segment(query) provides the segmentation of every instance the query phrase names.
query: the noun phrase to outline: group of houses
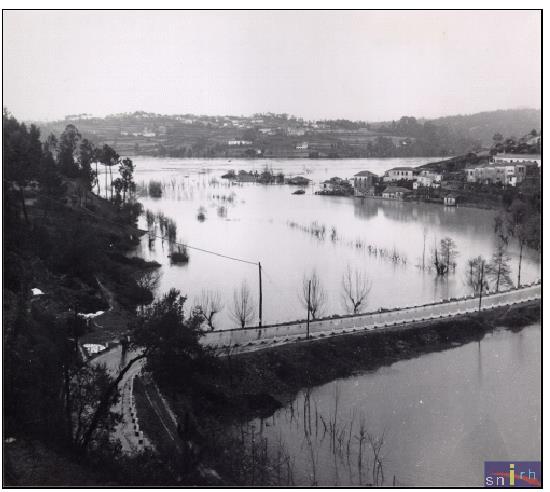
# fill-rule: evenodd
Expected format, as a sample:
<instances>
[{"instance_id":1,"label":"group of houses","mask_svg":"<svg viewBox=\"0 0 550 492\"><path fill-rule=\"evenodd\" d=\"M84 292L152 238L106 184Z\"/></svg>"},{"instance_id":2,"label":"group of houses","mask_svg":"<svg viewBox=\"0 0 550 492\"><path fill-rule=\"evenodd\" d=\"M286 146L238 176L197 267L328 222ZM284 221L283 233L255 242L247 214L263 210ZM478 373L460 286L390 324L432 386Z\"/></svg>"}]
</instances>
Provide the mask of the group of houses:
<instances>
[{"instance_id":1,"label":"group of houses","mask_svg":"<svg viewBox=\"0 0 550 492\"><path fill-rule=\"evenodd\" d=\"M403 200L406 196L415 194L423 190L438 189L444 205L456 205L459 187L454 191L453 186L453 179L458 178L467 183L494 184L505 186L517 186L530 176L538 175L542 156L533 154L496 154L487 161L466 166L463 172L451 173L447 176L434 170L400 166L387 170L382 178L369 171L361 171L353 177L354 196L363 197L379 195L383 198L395 200Z\"/></svg>"},{"instance_id":2,"label":"group of houses","mask_svg":"<svg viewBox=\"0 0 550 492\"><path fill-rule=\"evenodd\" d=\"M489 162L467 166L466 171L466 181L470 183L497 184L515 186L521 183L529 176L538 171L541 163L541 156L537 154L496 154Z\"/></svg>"}]
</instances>

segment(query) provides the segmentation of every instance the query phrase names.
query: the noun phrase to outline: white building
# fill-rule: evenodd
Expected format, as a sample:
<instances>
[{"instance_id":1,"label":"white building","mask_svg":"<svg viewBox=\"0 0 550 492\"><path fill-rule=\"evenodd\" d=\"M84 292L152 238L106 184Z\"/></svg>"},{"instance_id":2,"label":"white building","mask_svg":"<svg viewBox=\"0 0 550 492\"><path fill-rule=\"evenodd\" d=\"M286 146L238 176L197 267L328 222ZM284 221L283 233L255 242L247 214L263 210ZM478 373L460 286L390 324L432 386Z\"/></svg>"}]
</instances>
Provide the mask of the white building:
<instances>
[{"instance_id":1,"label":"white building","mask_svg":"<svg viewBox=\"0 0 550 492\"><path fill-rule=\"evenodd\" d=\"M537 173L539 164L534 160L527 160L523 161L519 160L511 161L505 159L487 163L488 162L467 166L465 170L466 181L470 183L497 184L515 186L524 181L528 175L532 175L533 171Z\"/></svg>"},{"instance_id":2,"label":"white building","mask_svg":"<svg viewBox=\"0 0 550 492\"><path fill-rule=\"evenodd\" d=\"M492 161L493 163L498 164L506 163L517 164L529 162L535 162L540 168L541 162L541 154L509 154L503 153L501 154L497 154L493 156Z\"/></svg>"},{"instance_id":3,"label":"white building","mask_svg":"<svg viewBox=\"0 0 550 492\"><path fill-rule=\"evenodd\" d=\"M456 206L456 204L457 196L453 194L448 194L443 198L443 202L445 206Z\"/></svg>"},{"instance_id":4,"label":"white building","mask_svg":"<svg viewBox=\"0 0 550 492\"><path fill-rule=\"evenodd\" d=\"M382 197L388 199L402 200L404 196L411 192L408 189L396 186L389 186L385 188L382 194Z\"/></svg>"},{"instance_id":5,"label":"white building","mask_svg":"<svg viewBox=\"0 0 550 492\"><path fill-rule=\"evenodd\" d=\"M297 144L296 146L296 150L306 150L310 147L309 146L308 142L302 142L301 144Z\"/></svg>"},{"instance_id":6,"label":"white building","mask_svg":"<svg viewBox=\"0 0 550 492\"><path fill-rule=\"evenodd\" d=\"M228 145L233 146L252 145L252 143L251 141L241 140L229 140L228 143Z\"/></svg>"},{"instance_id":7,"label":"white building","mask_svg":"<svg viewBox=\"0 0 550 492\"><path fill-rule=\"evenodd\" d=\"M431 170L421 170L419 175L424 177L428 177L432 179L435 183L440 183L442 179L442 174L436 172Z\"/></svg>"},{"instance_id":8,"label":"white building","mask_svg":"<svg viewBox=\"0 0 550 492\"><path fill-rule=\"evenodd\" d=\"M384 175L384 181L414 180L414 169L410 167L396 167L386 171Z\"/></svg>"},{"instance_id":9,"label":"white building","mask_svg":"<svg viewBox=\"0 0 550 492\"><path fill-rule=\"evenodd\" d=\"M431 178L423 176L419 176L414 180L413 185L413 190L417 190L418 188L425 187L434 187L434 188L438 187L438 184L434 182Z\"/></svg>"},{"instance_id":10,"label":"white building","mask_svg":"<svg viewBox=\"0 0 550 492\"><path fill-rule=\"evenodd\" d=\"M286 132L288 136L302 136L305 134L305 130L304 128L294 127L288 127L286 130Z\"/></svg>"}]
</instances>

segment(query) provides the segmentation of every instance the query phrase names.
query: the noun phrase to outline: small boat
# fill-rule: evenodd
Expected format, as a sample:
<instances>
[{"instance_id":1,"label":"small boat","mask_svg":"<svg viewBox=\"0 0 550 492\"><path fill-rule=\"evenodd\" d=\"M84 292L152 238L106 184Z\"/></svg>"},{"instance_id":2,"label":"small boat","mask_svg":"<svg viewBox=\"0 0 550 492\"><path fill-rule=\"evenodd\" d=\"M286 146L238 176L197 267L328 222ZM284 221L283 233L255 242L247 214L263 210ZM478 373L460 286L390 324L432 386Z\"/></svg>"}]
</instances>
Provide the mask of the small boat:
<instances>
[{"instance_id":1,"label":"small boat","mask_svg":"<svg viewBox=\"0 0 550 492\"><path fill-rule=\"evenodd\" d=\"M295 191L291 194L296 195L301 195L305 194L305 190L301 189Z\"/></svg>"}]
</instances>

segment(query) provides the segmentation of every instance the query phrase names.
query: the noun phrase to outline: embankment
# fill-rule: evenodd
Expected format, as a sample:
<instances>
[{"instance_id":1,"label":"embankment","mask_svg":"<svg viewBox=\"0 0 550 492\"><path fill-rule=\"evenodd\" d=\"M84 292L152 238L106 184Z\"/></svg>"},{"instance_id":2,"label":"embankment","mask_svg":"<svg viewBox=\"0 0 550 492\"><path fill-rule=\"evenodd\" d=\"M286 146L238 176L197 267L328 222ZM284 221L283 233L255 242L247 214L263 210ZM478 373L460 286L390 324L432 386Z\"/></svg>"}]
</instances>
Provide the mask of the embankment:
<instances>
[{"instance_id":1,"label":"embankment","mask_svg":"<svg viewBox=\"0 0 550 492\"><path fill-rule=\"evenodd\" d=\"M449 319L420 322L407 326L378 332L372 331L328 337L308 342L298 342L234 356L225 356L216 361L216 370L197 381L192 397L193 407L203 414L225 421L246 420L258 415L268 415L285 402L291 400L300 389L323 384L338 378L346 377L359 371L371 371L399 360L416 357L426 353L440 351L481 339L487 333L500 328L517 329L540 320L540 303L536 301L510 307L504 307Z\"/></svg>"}]
</instances>

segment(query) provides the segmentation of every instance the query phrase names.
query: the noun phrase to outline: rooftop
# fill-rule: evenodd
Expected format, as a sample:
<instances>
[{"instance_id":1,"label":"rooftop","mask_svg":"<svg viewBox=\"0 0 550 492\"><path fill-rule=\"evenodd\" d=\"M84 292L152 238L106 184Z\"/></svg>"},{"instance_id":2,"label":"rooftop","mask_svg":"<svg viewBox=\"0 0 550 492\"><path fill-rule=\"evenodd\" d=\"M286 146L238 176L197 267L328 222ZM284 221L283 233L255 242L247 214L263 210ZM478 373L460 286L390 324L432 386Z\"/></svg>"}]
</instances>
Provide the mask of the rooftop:
<instances>
[{"instance_id":1,"label":"rooftop","mask_svg":"<svg viewBox=\"0 0 550 492\"><path fill-rule=\"evenodd\" d=\"M395 186L389 186L384 189L383 193L399 193L397 192L403 193L407 193L412 191L406 188Z\"/></svg>"},{"instance_id":2,"label":"rooftop","mask_svg":"<svg viewBox=\"0 0 550 492\"><path fill-rule=\"evenodd\" d=\"M415 170L411 167L396 167L388 170L389 171L412 171Z\"/></svg>"},{"instance_id":3,"label":"rooftop","mask_svg":"<svg viewBox=\"0 0 550 492\"><path fill-rule=\"evenodd\" d=\"M513 154L503 153L501 154L497 154L493 157L496 158L504 158L508 159L512 158L528 160L529 159L536 160L540 160L542 155L538 154Z\"/></svg>"},{"instance_id":4,"label":"rooftop","mask_svg":"<svg viewBox=\"0 0 550 492\"><path fill-rule=\"evenodd\" d=\"M367 171L361 171L354 175L354 176L358 177L367 176L365 177L372 176L376 176L371 171L365 170Z\"/></svg>"}]
</instances>

